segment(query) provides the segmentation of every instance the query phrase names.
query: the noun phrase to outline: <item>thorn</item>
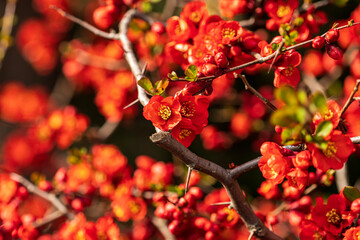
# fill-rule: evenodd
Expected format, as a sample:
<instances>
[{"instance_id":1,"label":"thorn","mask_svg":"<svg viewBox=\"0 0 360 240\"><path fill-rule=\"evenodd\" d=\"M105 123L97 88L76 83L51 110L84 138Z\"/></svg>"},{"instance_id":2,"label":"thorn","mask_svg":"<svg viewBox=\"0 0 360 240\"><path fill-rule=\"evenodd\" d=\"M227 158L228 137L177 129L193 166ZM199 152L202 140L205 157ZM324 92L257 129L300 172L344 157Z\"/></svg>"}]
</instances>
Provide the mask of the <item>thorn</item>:
<instances>
[{"instance_id":1,"label":"thorn","mask_svg":"<svg viewBox=\"0 0 360 240\"><path fill-rule=\"evenodd\" d=\"M135 100L129 104L124 107L123 110L124 110L132 106L138 102L139 102L139 99L137 99Z\"/></svg>"},{"instance_id":2,"label":"thorn","mask_svg":"<svg viewBox=\"0 0 360 240\"><path fill-rule=\"evenodd\" d=\"M145 75L147 66L147 63L145 63L142 70L142 75Z\"/></svg>"},{"instance_id":3,"label":"thorn","mask_svg":"<svg viewBox=\"0 0 360 240\"><path fill-rule=\"evenodd\" d=\"M188 190L189 186L190 178L191 178L192 168L190 167L188 167L187 177L186 178L185 193L186 194Z\"/></svg>"},{"instance_id":4,"label":"thorn","mask_svg":"<svg viewBox=\"0 0 360 240\"><path fill-rule=\"evenodd\" d=\"M209 205L211 206L216 206L227 205L231 205L231 202L218 202L220 203L215 203Z\"/></svg>"}]
</instances>

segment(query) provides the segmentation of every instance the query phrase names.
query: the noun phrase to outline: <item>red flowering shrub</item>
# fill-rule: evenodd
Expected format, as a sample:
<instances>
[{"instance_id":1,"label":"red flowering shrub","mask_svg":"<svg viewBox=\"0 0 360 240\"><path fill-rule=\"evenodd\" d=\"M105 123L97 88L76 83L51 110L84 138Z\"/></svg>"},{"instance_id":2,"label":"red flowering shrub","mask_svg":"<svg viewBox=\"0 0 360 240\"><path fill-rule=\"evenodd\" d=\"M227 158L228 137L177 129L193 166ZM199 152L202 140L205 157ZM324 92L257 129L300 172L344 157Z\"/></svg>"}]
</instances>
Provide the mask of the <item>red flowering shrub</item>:
<instances>
[{"instance_id":1,"label":"red flowering shrub","mask_svg":"<svg viewBox=\"0 0 360 240\"><path fill-rule=\"evenodd\" d=\"M23 2L9 0L0 5L5 7L0 36L0 80L0 138L2 142L0 158L0 240L15 239L35 240L68 239L134 240L153 239L295 239L359 239L360 191L356 188L358 163L360 126L360 101L359 2L339 0L300 1L296 0L171 1L119 0L84 1L30 0L36 16L30 16ZM30 64L23 68L12 62L17 51ZM19 51L9 50L14 38ZM258 168L262 177L248 173ZM17 77L27 84L9 82ZM41 81L49 91L36 86ZM334 194L336 184L340 193ZM157 149L153 143L167 151Z\"/></svg>"}]
</instances>

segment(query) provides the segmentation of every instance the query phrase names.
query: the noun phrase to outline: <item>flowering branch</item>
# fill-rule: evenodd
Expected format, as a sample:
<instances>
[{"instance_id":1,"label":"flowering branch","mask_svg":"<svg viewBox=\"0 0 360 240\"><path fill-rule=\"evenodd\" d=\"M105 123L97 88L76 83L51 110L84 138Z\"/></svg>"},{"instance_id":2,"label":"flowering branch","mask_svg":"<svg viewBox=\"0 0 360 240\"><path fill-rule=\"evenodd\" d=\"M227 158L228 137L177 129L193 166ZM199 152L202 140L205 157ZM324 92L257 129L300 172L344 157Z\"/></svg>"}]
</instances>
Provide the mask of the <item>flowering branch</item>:
<instances>
[{"instance_id":1,"label":"flowering branch","mask_svg":"<svg viewBox=\"0 0 360 240\"><path fill-rule=\"evenodd\" d=\"M54 212L43 218L40 223L35 223L34 227L39 227L52 221L62 216L66 215L68 219L73 219L74 215L70 212L68 210L64 204L57 198L55 194L49 193L46 192L40 189L21 175L14 173L10 173L9 175L12 180L17 182L23 185L30 192L37 195L51 203L51 204L58 210Z\"/></svg>"},{"instance_id":2,"label":"flowering branch","mask_svg":"<svg viewBox=\"0 0 360 240\"><path fill-rule=\"evenodd\" d=\"M248 230L260 238L271 239L282 239L278 236L269 230L256 215L248 203L236 179L232 177L229 171L214 163L198 156L185 147L172 137L169 132L159 132L152 135L150 138L156 144L173 154L183 162L194 169L207 174L217 179L224 186L231 201L231 206L236 210L247 226Z\"/></svg>"}]
</instances>

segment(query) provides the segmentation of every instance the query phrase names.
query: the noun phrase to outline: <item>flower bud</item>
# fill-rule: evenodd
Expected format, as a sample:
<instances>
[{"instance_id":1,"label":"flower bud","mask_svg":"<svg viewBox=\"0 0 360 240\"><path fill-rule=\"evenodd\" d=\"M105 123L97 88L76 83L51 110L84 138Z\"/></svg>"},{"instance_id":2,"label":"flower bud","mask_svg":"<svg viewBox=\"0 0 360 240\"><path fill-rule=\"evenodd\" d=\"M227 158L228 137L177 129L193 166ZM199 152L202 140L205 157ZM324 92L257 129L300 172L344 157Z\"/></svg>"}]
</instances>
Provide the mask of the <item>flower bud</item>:
<instances>
[{"instance_id":1,"label":"flower bud","mask_svg":"<svg viewBox=\"0 0 360 240\"><path fill-rule=\"evenodd\" d=\"M205 63L214 64L216 63L215 60L214 56L209 54L206 54L203 58L203 59Z\"/></svg>"},{"instance_id":2,"label":"flower bud","mask_svg":"<svg viewBox=\"0 0 360 240\"><path fill-rule=\"evenodd\" d=\"M323 37L319 36L318 36L314 38L312 42L312 47L316 49L322 49L320 48L324 47L325 43L325 39Z\"/></svg>"},{"instance_id":3,"label":"flower bud","mask_svg":"<svg viewBox=\"0 0 360 240\"><path fill-rule=\"evenodd\" d=\"M335 60L339 60L342 59L343 53L343 52L340 48L333 44L328 44L330 45L326 45L326 51L329 56Z\"/></svg>"},{"instance_id":4,"label":"flower bud","mask_svg":"<svg viewBox=\"0 0 360 240\"><path fill-rule=\"evenodd\" d=\"M215 56L215 61L217 65L221 68L226 68L229 64L229 62L226 56L223 52L218 52Z\"/></svg>"},{"instance_id":5,"label":"flower bud","mask_svg":"<svg viewBox=\"0 0 360 240\"><path fill-rule=\"evenodd\" d=\"M159 35L163 34L165 32L165 28L163 24L160 22L154 22L151 27L151 31Z\"/></svg>"},{"instance_id":6,"label":"flower bud","mask_svg":"<svg viewBox=\"0 0 360 240\"><path fill-rule=\"evenodd\" d=\"M238 56L242 54L242 50L241 47L237 46L232 46L230 49L231 56L236 57L234 56Z\"/></svg>"},{"instance_id":7,"label":"flower bud","mask_svg":"<svg viewBox=\"0 0 360 240\"><path fill-rule=\"evenodd\" d=\"M201 71L205 76L220 75L221 71L218 66L214 64L206 63L207 64L203 64L202 67Z\"/></svg>"},{"instance_id":8,"label":"flower bud","mask_svg":"<svg viewBox=\"0 0 360 240\"><path fill-rule=\"evenodd\" d=\"M326 33L325 38L325 39L327 43L331 43L336 42L339 38L339 30L337 29L331 29Z\"/></svg>"},{"instance_id":9,"label":"flower bud","mask_svg":"<svg viewBox=\"0 0 360 240\"><path fill-rule=\"evenodd\" d=\"M351 207L352 208L350 208L353 213L359 214L360 212L360 198L356 199L352 202Z\"/></svg>"},{"instance_id":10,"label":"flower bud","mask_svg":"<svg viewBox=\"0 0 360 240\"><path fill-rule=\"evenodd\" d=\"M250 51L258 47L258 42L260 41L258 41L253 37L246 37L242 42L243 45L245 49Z\"/></svg>"}]
</instances>

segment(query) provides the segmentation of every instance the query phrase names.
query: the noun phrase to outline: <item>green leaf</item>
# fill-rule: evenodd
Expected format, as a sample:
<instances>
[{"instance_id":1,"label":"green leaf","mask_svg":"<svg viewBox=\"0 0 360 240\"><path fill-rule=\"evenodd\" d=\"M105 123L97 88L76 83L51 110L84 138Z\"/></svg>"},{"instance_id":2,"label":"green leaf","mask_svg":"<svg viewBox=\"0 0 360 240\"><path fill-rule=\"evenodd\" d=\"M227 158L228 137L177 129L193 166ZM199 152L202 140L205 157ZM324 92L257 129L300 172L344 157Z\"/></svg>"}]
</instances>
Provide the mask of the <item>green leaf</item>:
<instances>
[{"instance_id":1,"label":"green leaf","mask_svg":"<svg viewBox=\"0 0 360 240\"><path fill-rule=\"evenodd\" d=\"M354 20L352 19L348 21L348 26L353 26L354 22Z\"/></svg>"},{"instance_id":2,"label":"green leaf","mask_svg":"<svg viewBox=\"0 0 360 240\"><path fill-rule=\"evenodd\" d=\"M147 92L153 95L155 90L153 86L151 81L147 77L143 77L139 80L137 81L138 85L145 89Z\"/></svg>"},{"instance_id":3,"label":"green leaf","mask_svg":"<svg viewBox=\"0 0 360 240\"><path fill-rule=\"evenodd\" d=\"M287 107L280 109L279 109L272 114L270 120L273 125L278 125L282 127L293 127L296 125L300 123L304 123L306 120L306 114L307 114L305 109L301 107L295 107L297 106L293 107Z\"/></svg>"},{"instance_id":4,"label":"green leaf","mask_svg":"<svg viewBox=\"0 0 360 240\"><path fill-rule=\"evenodd\" d=\"M276 51L278 48L280 46L276 43L272 43L271 46L272 50Z\"/></svg>"},{"instance_id":5,"label":"green leaf","mask_svg":"<svg viewBox=\"0 0 360 240\"><path fill-rule=\"evenodd\" d=\"M185 79L189 81L196 81L197 79L197 73L198 73L197 69L195 65L190 65L185 71L185 77L186 75Z\"/></svg>"},{"instance_id":6,"label":"green leaf","mask_svg":"<svg viewBox=\"0 0 360 240\"><path fill-rule=\"evenodd\" d=\"M167 79L163 79L161 80L156 82L154 86L155 90L155 95L161 95L165 90L169 84L169 80Z\"/></svg>"},{"instance_id":7,"label":"green leaf","mask_svg":"<svg viewBox=\"0 0 360 240\"><path fill-rule=\"evenodd\" d=\"M167 75L168 78L172 80L178 80L178 77L175 71L173 71Z\"/></svg>"},{"instance_id":8,"label":"green leaf","mask_svg":"<svg viewBox=\"0 0 360 240\"><path fill-rule=\"evenodd\" d=\"M333 129L333 123L332 125L331 121L324 121L322 122L318 125L316 129L315 134L318 137L323 137L323 138L329 135Z\"/></svg>"},{"instance_id":9,"label":"green leaf","mask_svg":"<svg viewBox=\"0 0 360 240\"><path fill-rule=\"evenodd\" d=\"M330 2L336 6L338 7L342 7L346 6L347 2L349 1L347 0L331 0Z\"/></svg>"},{"instance_id":10,"label":"green leaf","mask_svg":"<svg viewBox=\"0 0 360 240\"><path fill-rule=\"evenodd\" d=\"M291 31L289 35L292 40L294 40L298 37L298 33L295 29L294 31Z\"/></svg>"},{"instance_id":11,"label":"green leaf","mask_svg":"<svg viewBox=\"0 0 360 240\"><path fill-rule=\"evenodd\" d=\"M343 191L344 196L350 201L352 202L353 201L356 199L360 198L360 192L357 188L350 186L346 186Z\"/></svg>"},{"instance_id":12,"label":"green leaf","mask_svg":"<svg viewBox=\"0 0 360 240\"><path fill-rule=\"evenodd\" d=\"M277 88L275 91L275 97L279 100L283 101L286 105L294 106L298 105L298 101L296 92L293 88L288 86L284 86L284 87Z\"/></svg>"},{"instance_id":13,"label":"green leaf","mask_svg":"<svg viewBox=\"0 0 360 240\"><path fill-rule=\"evenodd\" d=\"M316 112L320 112L322 114L327 112L328 108L326 99L322 93L317 93L313 95L310 100L310 111L314 113Z\"/></svg>"},{"instance_id":14,"label":"green leaf","mask_svg":"<svg viewBox=\"0 0 360 240\"><path fill-rule=\"evenodd\" d=\"M299 90L297 96L297 97L299 101L302 105L307 105L308 99L306 92L303 90Z\"/></svg>"},{"instance_id":15,"label":"green leaf","mask_svg":"<svg viewBox=\"0 0 360 240\"><path fill-rule=\"evenodd\" d=\"M298 125L292 128L286 128L282 131L281 136L283 146L284 145L292 145L296 144L301 143L303 138L301 133L302 131L302 125Z\"/></svg>"}]
</instances>

